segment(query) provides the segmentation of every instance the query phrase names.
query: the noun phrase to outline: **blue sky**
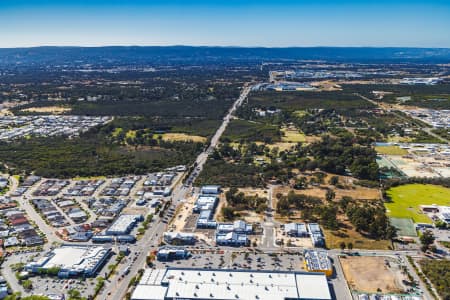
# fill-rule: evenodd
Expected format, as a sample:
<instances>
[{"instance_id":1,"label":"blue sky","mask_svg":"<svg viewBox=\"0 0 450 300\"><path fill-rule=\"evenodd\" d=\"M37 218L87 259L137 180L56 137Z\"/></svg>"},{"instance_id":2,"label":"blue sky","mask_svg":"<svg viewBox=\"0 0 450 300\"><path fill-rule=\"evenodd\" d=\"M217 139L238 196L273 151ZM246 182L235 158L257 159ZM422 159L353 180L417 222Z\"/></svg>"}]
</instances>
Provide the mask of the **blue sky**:
<instances>
[{"instance_id":1,"label":"blue sky","mask_svg":"<svg viewBox=\"0 0 450 300\"><path fill-rule=\"evenodd\" d=\"M231 46L389 46L424 47L450 47L450 0L431 0L425 1L411 0L345 1L327 0L305 1L280 0L276 1L256 0L186 0L182 1L160 0L130 0L126 1L108 0L0 0L0 47L13 47L51 45L73 45L86 46L109 45L208 45Z\"/></svg>"}]
</instances>

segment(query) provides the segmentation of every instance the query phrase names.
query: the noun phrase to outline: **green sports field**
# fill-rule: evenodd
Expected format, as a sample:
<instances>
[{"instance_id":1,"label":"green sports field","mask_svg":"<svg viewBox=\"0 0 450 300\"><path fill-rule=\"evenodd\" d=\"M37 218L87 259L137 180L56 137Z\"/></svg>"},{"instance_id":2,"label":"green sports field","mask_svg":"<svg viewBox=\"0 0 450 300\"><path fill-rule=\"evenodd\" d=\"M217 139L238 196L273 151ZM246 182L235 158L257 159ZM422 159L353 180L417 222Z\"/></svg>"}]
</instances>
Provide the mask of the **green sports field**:
<instances>
[{"instance_id":1,"label":"green sports field","mask_svg":"<svg viewBox=\"0 0 450 300\"><path fill-rule=\"evenodd\" d=\"M408 153L408 151L399 147L400 146L375 146L375 150L380 154L391 155L407 155Z\"/></svg>"},{"instance_id":2,"label":"green sports field","mask_svg":"<svg viewBox=\"0 0 450 300\"><path fill-rule=\"evenodd\" d=\"M450 189L441 186L425 184L408 184L389 189L387 192L388 196L392 199L392 203L385 203L385 206L388 212L388 217L401 218L411 218L416 223L432 223L431 219L430 219L420 211L420 205L429 205L433 204L446 206L450 206Z\"/></svg>"}]
</instances>

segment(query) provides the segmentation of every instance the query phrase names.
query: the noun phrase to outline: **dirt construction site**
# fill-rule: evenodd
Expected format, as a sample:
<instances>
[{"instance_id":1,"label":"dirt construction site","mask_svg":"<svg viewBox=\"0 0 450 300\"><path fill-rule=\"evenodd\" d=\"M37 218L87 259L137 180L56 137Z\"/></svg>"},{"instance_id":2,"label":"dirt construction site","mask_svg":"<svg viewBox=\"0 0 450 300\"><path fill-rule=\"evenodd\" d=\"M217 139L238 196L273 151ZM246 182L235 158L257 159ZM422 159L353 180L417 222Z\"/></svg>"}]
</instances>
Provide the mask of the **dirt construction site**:
<instances>
[{"instance_id":1,"label":"dirt construction site","mask_svg":"<svg viewBox=\"0 0 450 300\"><path fill-rule=\"evenodd\" d=\"M340 261L344 274L350 288L355 291L367 293L375 293L379 292L387 294L390 293L400 293L404 292L405 288L402 283L402 279L406 279L402 272L401 267L395 259L389 257L369 256L341 256Z\"/></svg>"}]
</instances>

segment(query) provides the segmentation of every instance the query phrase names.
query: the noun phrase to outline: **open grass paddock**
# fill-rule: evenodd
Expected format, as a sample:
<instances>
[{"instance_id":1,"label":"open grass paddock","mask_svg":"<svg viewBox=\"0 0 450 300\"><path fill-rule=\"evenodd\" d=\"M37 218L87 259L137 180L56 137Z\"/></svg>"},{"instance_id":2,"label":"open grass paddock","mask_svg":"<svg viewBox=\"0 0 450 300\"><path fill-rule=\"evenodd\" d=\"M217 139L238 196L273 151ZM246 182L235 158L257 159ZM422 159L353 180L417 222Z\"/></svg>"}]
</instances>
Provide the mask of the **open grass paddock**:
<instances>
[{"instance_id":1,"label":"open grass paddock","mask_svg":"<svg viewBox=\"0 0 450 300\"><path fill-rule=\"evenodd\" d=\"M387 195L393 200L389 203L385 203L385 206L390 217L399 218L411 218L416 223L432 223L432 220L426 215L421 212L420 205L429 205L433 204L445 206L450 206L450 189L438 185L422 184L408 184L391 188L387 191Z\"/></svg>"}]
</instances>

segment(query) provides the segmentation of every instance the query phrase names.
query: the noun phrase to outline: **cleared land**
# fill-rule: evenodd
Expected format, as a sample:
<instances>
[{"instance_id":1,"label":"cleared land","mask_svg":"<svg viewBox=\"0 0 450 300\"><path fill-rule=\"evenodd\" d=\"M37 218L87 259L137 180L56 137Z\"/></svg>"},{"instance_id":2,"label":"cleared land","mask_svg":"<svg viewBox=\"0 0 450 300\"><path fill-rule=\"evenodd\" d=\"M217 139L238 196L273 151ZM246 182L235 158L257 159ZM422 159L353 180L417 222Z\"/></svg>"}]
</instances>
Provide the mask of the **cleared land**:
<instances>
[{"instance_id":1,"label":"cleared land","mask_svg":"<svg viewBox=\"0 0 450 300\"><path fill-rule=\"evenodd\" d=\"M340 260L344 273L346 279L351 289L361 292L375 293L380 291L384 293L399 293L403 291L403 288L400 282L402 276L398 271L393 269L393 267L388 267L386 262L389 258L381 257L351 257L347 256L346 258L341 257ZM389 262L389 266L393 263Z\"/></svg>"},{"instance_id":2,"label":"cleared land","mask_svg":"<svg viewBox=\"0 0 450 300\"><path fill-rule=\"evenodd\" d=\"M342 241L347 245L352 242L354 249L382 250L388 250L391 245L391 242L387 240L376 240L367 238L355 231L353 227L349 222L345 222L350 228L342 229L338 232L329 230L323 230L325 235L326 245L328 249L339 249Z\"/></svg>"},{"instance_id":3,"label":"cleared land","mask_svg":"<svg viewBox=\"0 0 450 300\"><path fill-rule=\"evenodd\" d=\"M273 148L277 147L279 151L287 151L296 146L297 143L289 142L277 142L279 143L270 144L266 144L267 147L272 150Z\"/></svg>"},{"instance_id":4,"label":"cleared land","mask_svg":"<svg viewBox=\"0 0 450 300\"><path fill-rule=\"evenodd\" d=\"M59 114L60 114L71 111L71 109L70 107L52 106L49 106L45 107L32 107L21 110L24 112L39 113Z\"/></svg>"},{"instance_id":5,"label":"cleared land","mask_svg":"<svg viewBox=\"0 0 450 300\"><path fill-rule=\"evenodd\" d=\"M375 149L379 154L392 155L407 155L408 153L408 151L399 147L400 146L376 146Z\"/></svg>"},{"instance_id":6,"label":"cleared land","mask_svg":"<svg viewBox=\"0 0 450 300\"><path fill-rule=\"evenodd\" d=\"M203 143L206 142L207 139L206 138L201 136L191 135L183 133L166 133L162 135L162 139L166 141L186 141L199 142Z\"/></svg>"},{"instance_id":7,"label":"cleared land","mask_svg":"<svg viewBox=\"0 0 450 300\"><path fill-rule=\"evenodd\" d=\"M286 127L281 129L282 134L281 140L284 142L290 142L294 143L301 142L305 142L306 140L305 135L298 130L298 129L294 127L294 128L289 127L289 128Z\"/></svg>"},{"instance_id":8,"label":"cleared land","mask_svg":"<svg viewBox=\"0 0 450 300\"><path fill-rule=\"evenodd\" d=\"M420 205L429 205L433 204L442 205L450 205L450 189L441 186L425 184L408 184L388 189L387 194L393 202L386 202L385 206L390 217L399 218L411 218L414 222L427 223L432 223L431 219L420 211Z\"/></svg>"}]
</instances>

